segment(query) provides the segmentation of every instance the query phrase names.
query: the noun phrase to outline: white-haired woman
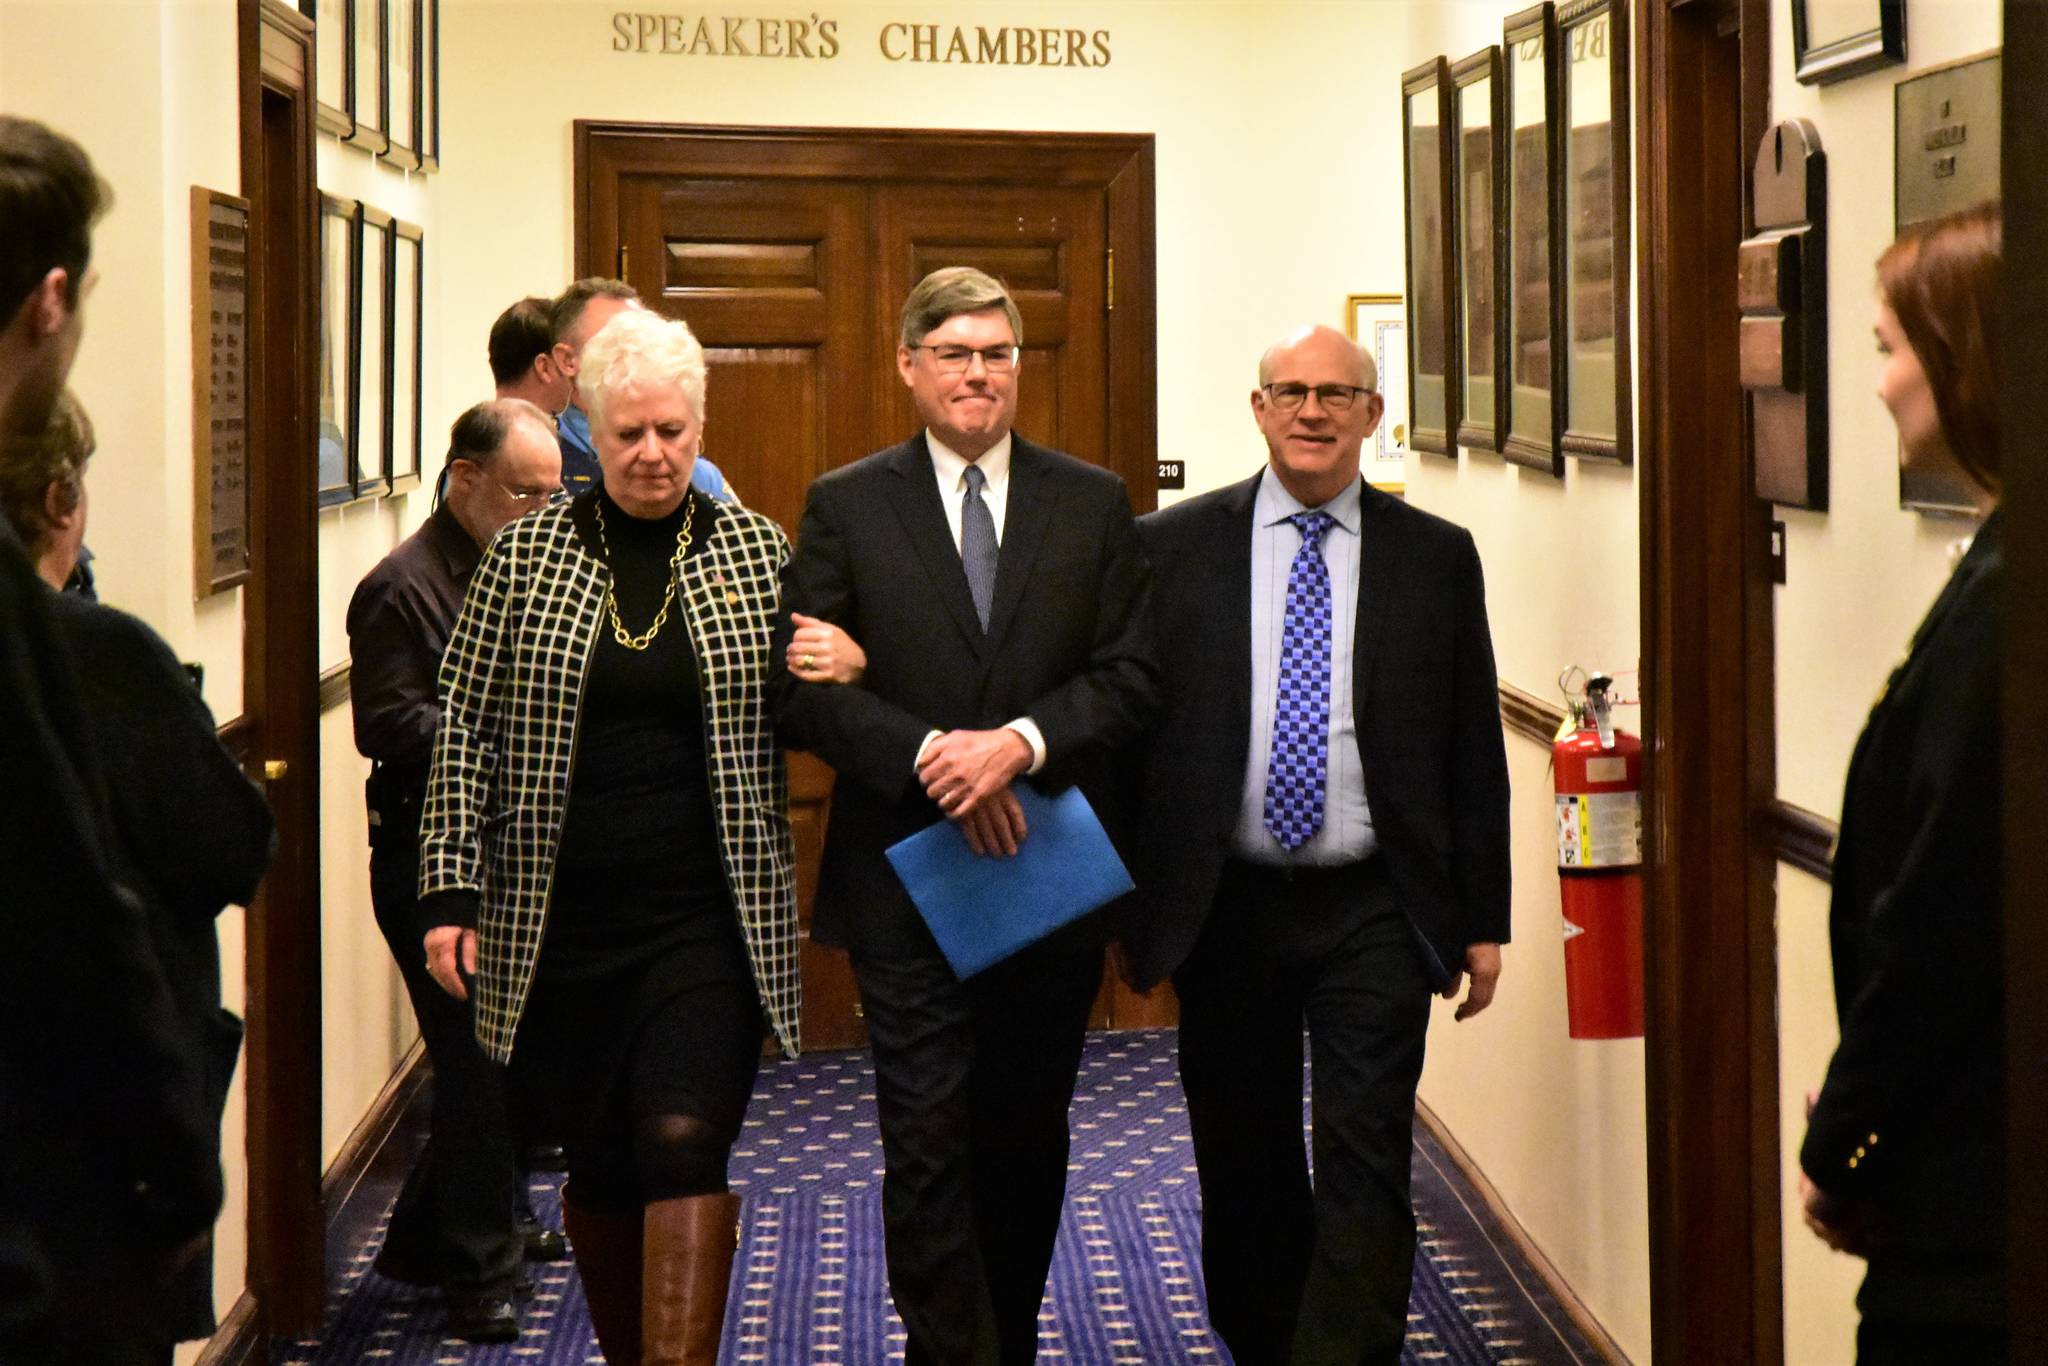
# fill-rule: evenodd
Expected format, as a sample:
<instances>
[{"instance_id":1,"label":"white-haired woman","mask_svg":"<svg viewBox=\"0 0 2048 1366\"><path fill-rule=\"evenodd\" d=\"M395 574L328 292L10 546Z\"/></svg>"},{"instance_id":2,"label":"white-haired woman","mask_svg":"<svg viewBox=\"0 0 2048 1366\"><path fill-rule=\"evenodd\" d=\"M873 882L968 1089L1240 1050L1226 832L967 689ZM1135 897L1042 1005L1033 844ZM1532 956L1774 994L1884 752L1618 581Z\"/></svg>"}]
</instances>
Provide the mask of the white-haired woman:
<instances>
[{"instance_id":1,"label":"white-haired woman","mask_svg":"<svg viewBox=\"0 0 2048 1366\"><path fill-rule=\"evenodd\" d=\"M704 352L685 324L628 309L588 342L577 379L600 459L602 483L507 526L480 562L442 665L443 708L422 822L421 892L428 968L452 995L475 990L481 1044L569 1130L564 1219L607 1361L711 1364L716 1358L740 1203L727 1189L726 1164L752 1088L765 1023L792 1055L798 1048L798 935L786 779L763 698L786 537L769 518L690 490L704 420Z\"/></svg>"}]
</instances>

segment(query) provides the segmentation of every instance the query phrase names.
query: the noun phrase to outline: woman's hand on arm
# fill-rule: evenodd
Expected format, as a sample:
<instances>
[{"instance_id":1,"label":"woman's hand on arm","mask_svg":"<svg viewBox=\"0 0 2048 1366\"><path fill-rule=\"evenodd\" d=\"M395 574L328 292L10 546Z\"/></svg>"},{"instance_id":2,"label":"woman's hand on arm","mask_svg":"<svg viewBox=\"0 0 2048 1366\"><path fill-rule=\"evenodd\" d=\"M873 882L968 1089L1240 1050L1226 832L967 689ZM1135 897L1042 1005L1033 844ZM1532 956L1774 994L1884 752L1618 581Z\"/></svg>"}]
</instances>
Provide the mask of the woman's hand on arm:
<instances>
[{"instance_id":1,"label":"woman's hand on arm","mask_svg":"<svg viewBox=\"0 0 2048 1366\"><path fill-rule=\"evenodd\" d=\"M793 612L791 618L796 628L786 651L786 665L791 674L802 681L845 685L858 683L864 675L867 659L860 645L842 629L832 623Z\"/></svg>"},{"instance_id":2,"label":"woman's hand on arm","mask_svg":"<svg viewBox=\"0 0 2048 1366\"><path fill-rule=\"evenodd\" d=\"M462 975L475 976L477 962L477 931L456 925L442 925L428 931L424 938L427 969L438 985L455 1000L467 1000L469 996Z\"/></svg>"}]
</instances>

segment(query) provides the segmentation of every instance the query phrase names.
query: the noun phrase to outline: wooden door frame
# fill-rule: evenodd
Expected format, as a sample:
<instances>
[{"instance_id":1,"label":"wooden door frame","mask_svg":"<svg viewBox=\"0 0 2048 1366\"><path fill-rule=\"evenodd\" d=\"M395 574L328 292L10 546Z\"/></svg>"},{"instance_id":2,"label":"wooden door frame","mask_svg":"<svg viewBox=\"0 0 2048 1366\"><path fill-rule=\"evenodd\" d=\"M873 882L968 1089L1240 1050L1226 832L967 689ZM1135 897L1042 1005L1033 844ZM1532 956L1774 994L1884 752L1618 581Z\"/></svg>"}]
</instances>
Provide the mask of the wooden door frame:
<instances>
[{"instance_id":1,"label":"wooden door frame","mask_svg":"<svg viewBox=\"0 0 2048 1366\"><path fill-rule=\"evenodd\" d=\"M320 789L317 687L317 536L313 414L317 411L318 227L313 24L280 0L238 0L241 183L252 205L248 433L252 575L244 591L244 713L252 763L283 762L282 775L267 784L279 836L278 856L247 919L247 1047L248 1285L263 1333L295 1335L317 1327L326 1292L321 1194ZM277 158L293 166L291 184L273 184L265 163Z\"/></svg>"},{"instance_id":2,"label":"wooden door frame","mask_svg":"<svg viewBox=\"0 0 2048 1366\"><path fill-rule=\"evenodd\" d=\"M1032 185L1061 184L1101 188L1108 202L1107 242L1114 270L1113 306L1107 316L1109 467L1123 478L1134 508L1141 513L1157 507L1157 431L1154 140L1151 135L841 128L781 128L579 120L574 123L574 258L577 275L620 275L617 179L598 170L599 161L616 173L694 177L822 179L875 183L899 181Z\"/></svg>"},{"instance_id":3,"label":"wooden door frame","mask_svg":"<svg viewBox=\"0 0 2048 1366\"><path fill-rule=\"evenodd\" d=\"M2039 681L2048 675L2048 620L2037 608L2048 588L2048 473L2037 448L2039 377L2048 371L2048 181L2037 169L2048 161L2048 128L2034 104L2048 77L2048 8L2029 0L2007 0L2003 7L2002 156L2004 239L2002 412L2006 571L2004 960L2008 1297L2012 1343L2048 1342L2048 1301L2039 1292L2048 1279L2048 1183L2038 1157L2048 1149L2048 1003L2039 986L2048 975L2048 919L2040 915L2040 890L2048 885L2048 845L2039 839L2039 813L2048 807L2048 716L2038 702Z\"/></svg>"},{"instance_id":4,"label":"wooden door frame","mask_svg":"<svg viewBox=\"0 0 2048 1366\"><path fill-rule=\"evenodd\" d=\"M1646 1022L1652 1350L1660 1364L1741 1362L1778 1366L1783 1348L1776 1023L1775 840L1764 818L1775 802L1773 599L1768 567L1769 507L1754 497L1738 371L1735 246L1746 230L1746 170L1768 114L1769 0L1639 0L1636 74L1641 298L1640 482L1647 873Z\"/></svg>"}]
</instances>

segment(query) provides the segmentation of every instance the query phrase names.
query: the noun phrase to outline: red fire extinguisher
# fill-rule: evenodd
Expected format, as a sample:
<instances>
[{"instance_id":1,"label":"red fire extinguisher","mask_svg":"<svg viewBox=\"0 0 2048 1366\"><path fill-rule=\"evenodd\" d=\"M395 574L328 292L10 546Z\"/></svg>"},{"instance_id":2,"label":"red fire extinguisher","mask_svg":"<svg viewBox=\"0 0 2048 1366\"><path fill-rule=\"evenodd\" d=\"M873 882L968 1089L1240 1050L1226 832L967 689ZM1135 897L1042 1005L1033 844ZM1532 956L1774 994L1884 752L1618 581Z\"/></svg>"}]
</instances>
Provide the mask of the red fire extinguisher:
<instances>
[{"instance_id":1,"label":"red fire extinguisher","mask_svg":"<svg viewBox=\"0 0 2048 1366\"><path fill-rule=\"evenodd\" d=\"M1576 729L1559 737L1553 747L1569 1032L1574 1039L1639 1038L1643 1033L1643 927L1641 787L1642 759L1640 739L1614 727L1610 716L1612 679L1604 674L1591 675Z\"/></svg>"}]
</instances>

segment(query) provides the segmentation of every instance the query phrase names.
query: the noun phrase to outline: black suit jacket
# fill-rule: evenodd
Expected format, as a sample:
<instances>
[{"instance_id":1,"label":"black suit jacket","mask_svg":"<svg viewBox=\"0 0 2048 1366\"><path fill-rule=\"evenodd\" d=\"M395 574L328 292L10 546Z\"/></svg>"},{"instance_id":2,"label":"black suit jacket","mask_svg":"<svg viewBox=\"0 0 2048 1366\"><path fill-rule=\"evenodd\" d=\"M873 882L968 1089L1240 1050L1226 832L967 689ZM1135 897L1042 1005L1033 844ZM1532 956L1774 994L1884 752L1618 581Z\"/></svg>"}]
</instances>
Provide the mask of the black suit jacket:
<instances>
[{"instance_id":1,"label":"black suit jacket","mask_svg":"<svg viewBox=\"0 0 2048 1366\"><path fill-rule=\"evenodd\" d=\"M1372 820L1398 901L1433 956L1432 973L1439 986L1461 968L1467 944L1509 939L1508 780L1480 562L1469 532L1368 486L1363 489L1358 603L1353 652L1354 715ZM1146 987L1171 974L1191 951L1209 910L1239 813L1250 735L1252 514L1261 475L1144 517L1138 525L1153 566L1155 639L1162 678L1158 723L1143 756L1134 841L1136 896L1127 910L1133 976Z\"/></svg>"},{"instance_id":2,"label":"black suit jacket","mask_svg":"<svg viewBox=\"0 0 2048 1366\"><path fill-rule=\"evenodd\" d=\"M1999 1261L2003 1229L2002 1078L2001 514L1993 513L1936 601L1867 721L1848 770L1832 887L1831 928L1835 990L1841 1035L1800 1151L1804 1170L1823 1191L1868 1201L1880 1224L1861 1303L1866 1316L1989 1322L2003 1316Z\"/></svg>"},{"instance_id":3,"label":"black suit jacket","mask_svg":"<svg viewBox=\"0 0 2048 1366\"><path fill-rule=\"evenodd\" d=\"M810 488L796 549L784 572L782 613L772 658L778 728L785 746L814 752L837 770L814 914L814 937L831 945L900 945L917 941L916 914L884 856L886 847L943 817L915 779L913 761L929 730L990 729L1028 715L1044 734L1048 760L1034 782L1050 791L1079 783L1105 813L1111 756L1134 739L1151 714L1155 687L1146 609L1149 578L1121 480L1103 469L1015 437L990 627L982 633L936 483L926 438L919 436L819 478ZM865 678L855 687L800 683L782 665L794 611L832 621L859 642L868 657Z\"/></svg>"}]
</instances>

